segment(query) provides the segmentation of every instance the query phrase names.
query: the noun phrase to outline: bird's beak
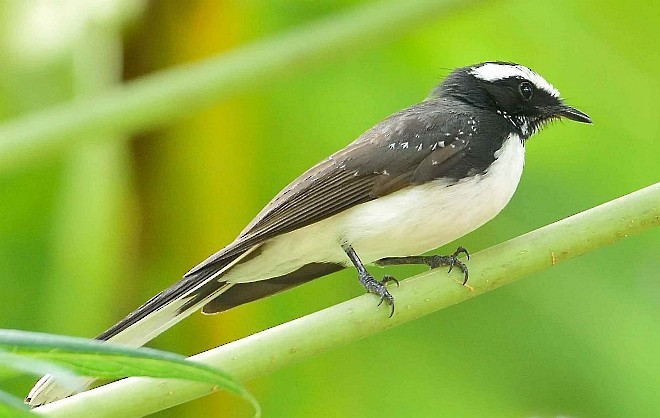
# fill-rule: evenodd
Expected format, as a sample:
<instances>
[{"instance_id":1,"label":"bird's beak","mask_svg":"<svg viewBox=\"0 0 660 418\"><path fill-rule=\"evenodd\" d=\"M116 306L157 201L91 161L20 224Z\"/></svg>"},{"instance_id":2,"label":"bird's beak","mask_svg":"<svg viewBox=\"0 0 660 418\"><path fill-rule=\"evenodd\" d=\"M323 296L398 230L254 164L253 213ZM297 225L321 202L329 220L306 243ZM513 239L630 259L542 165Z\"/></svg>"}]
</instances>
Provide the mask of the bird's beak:
<instances>
[{"instance_id":1,"label":"bird's beak","mask_svg":"<svg viewBox=\"0 0 660 418\"><path fill-rule=\"evenodd\" d=\"M570 119L574 121L585 123L592 123L591 118L586 114L577 109L567 105L561 104L553 109L553 115L563 117Z\"/></svg>"}]
</instances>

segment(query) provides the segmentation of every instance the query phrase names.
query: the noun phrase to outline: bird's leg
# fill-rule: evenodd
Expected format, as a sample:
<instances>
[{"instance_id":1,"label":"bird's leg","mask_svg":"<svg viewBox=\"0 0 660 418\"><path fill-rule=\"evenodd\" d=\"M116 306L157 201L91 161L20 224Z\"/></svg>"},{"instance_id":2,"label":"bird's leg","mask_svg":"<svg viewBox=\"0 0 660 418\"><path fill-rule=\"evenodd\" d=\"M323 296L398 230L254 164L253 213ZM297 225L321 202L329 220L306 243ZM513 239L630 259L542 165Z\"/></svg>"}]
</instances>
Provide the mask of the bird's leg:
<instances>
[{"instance_id":1,"label":"bird's leg","mask_svg":"<svg viewBox=\"0 0 660 418\"><path fill-rule=\"evenodd\" d=\"M392 317L394 310L394 299L385 286L386 283L391 281L395 282L398 287L399 282L394 277L386 274L381 281L376 280L367 270L352 247L348 244L344 244L341 246L357 270L360 283L364 286L367 292L376 294L380 296L380 301L378 307L385 300L391 307L390 317Z\"/></svg>"},{"instance_id":2,"label":"bird's leg","mask_svg":"<svg viewBox=\"0 0 660 418\"><path fill-rule=\"evenodd\" d=\"M389 257L381 259L375 262L378 265L383 266L409 264L426 264L432 269L442 266L449 266L449 271L450 273L455 265L457 267L463 272L464 276L463 286L467 284L468 278L468 269L465 263L464 263L457 258L462 253L466 254L468 261L469 259L469 253L464 247L460 246L453 254L446 256L441 255L421 256Z\"/></svg>"}]
</instances>

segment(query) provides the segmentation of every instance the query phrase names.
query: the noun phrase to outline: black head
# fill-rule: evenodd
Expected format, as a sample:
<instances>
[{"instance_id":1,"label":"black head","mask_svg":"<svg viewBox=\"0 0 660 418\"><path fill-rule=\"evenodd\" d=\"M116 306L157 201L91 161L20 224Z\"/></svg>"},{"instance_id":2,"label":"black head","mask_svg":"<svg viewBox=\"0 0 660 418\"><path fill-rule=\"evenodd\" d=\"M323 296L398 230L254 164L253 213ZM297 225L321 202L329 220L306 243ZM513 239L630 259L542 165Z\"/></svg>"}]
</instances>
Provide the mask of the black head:
<instances>
[{"instance_id":1,"label":"black head","mask_svg":"<svg viewBox=\"0 0 660 418\"><path fill-rule=\"evenodd\" d=\"M442 97L451 96L482 109L496 112L511 122L522 135L526 139L548 122L554 119L565 118L584 123L591 123L591 119L584 113L563 103L558 90L537 73L521 65L505 62L486 62L454 70L432 93L432 97Z\"/></svg>"}]
</instances>

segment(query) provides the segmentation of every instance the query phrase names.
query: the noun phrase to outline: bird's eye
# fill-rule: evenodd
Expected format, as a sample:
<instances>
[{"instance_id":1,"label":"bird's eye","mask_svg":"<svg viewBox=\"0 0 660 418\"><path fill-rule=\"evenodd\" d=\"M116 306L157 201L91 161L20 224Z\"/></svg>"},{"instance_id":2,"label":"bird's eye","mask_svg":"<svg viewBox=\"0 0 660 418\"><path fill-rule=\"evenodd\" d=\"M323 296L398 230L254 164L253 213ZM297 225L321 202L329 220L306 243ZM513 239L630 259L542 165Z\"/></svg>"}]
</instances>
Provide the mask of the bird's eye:
<instances>
[{"instance_id":1,"label":"bird's eye","mask_svg":"<svg viewBox=\"0 0 660 418\"><path fill-rule=\"evenodd\" d=\"M529 81L524 81L519 84L519 91L521 95L524 100L528 101L532 98L534 90L532 85Z\"/></svg>"}]
</instances>

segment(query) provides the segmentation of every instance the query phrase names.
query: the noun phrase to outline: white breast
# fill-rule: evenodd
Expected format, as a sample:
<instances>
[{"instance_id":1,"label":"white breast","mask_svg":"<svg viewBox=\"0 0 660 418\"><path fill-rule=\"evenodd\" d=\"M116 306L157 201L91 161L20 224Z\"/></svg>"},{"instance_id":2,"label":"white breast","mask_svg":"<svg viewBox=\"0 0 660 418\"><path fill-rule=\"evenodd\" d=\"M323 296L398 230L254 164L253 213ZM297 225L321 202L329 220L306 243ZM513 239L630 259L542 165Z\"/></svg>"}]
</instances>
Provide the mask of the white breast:
<instances>
[{"instance_id":1,"label":"white breast","mask_svg":"<svg viewBox=\"0 0 660 418\"><path fill-rule=\"evenodd\" d=\"M446 180L439 180L420 186L414 187L354 208L346 212L347 227L346 237L366 263L387 256L397 256L416 255L437 248L470 232L493 218L504 208L513 195L521 177L524 164L524 148L519 136L513 135L505 140L501 149L495 153L496 159L486 173L470 177L453 184Z\"/></svg>"},{"instance_id":2,"label":"white breast","mask_svg":"<svg viewBox=\"0 0 660 418\"><path fill-rule=\"evenodd\" d=\"M437 180L424 185L411 187L347 210L338 215L273 239L265 245L260 256L229 271L224 279L233 282L244 282L267 279L288 273L309 262L331 262L347 264L348 260L340 246L343 241L350 243L365 264L385 257L415 255L434 249L458 238L481 226L499 213L510 200L519 182L524 164L524 148L518 135L511 135L504 142L502 148L495 153L496 160L484 174L472 176L455 183L445 180Z\"/></svg>"}]
</instances>

